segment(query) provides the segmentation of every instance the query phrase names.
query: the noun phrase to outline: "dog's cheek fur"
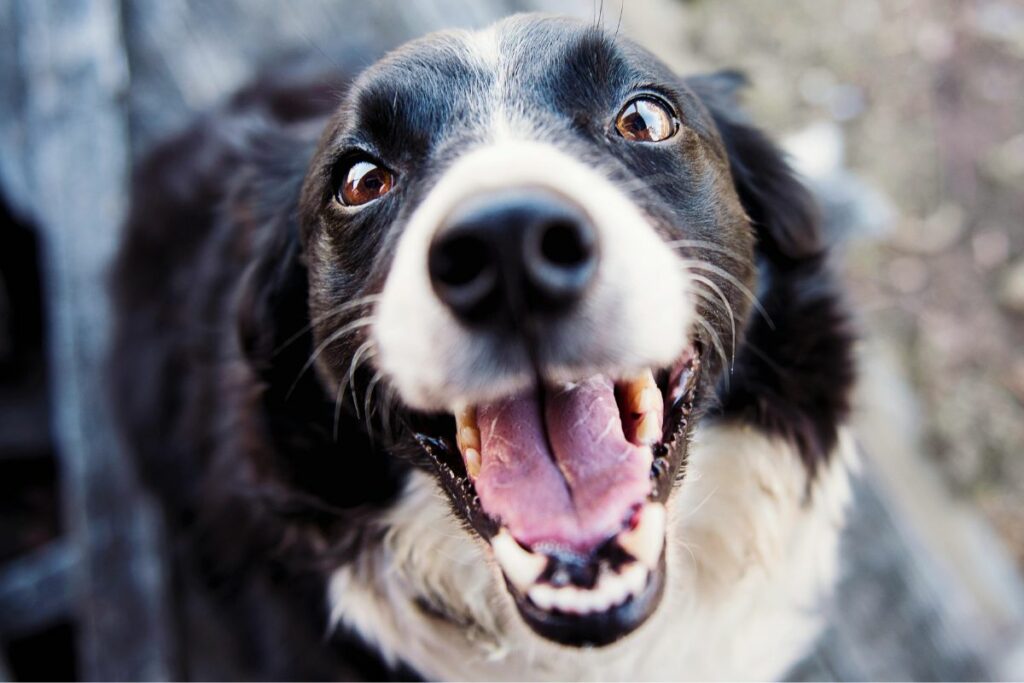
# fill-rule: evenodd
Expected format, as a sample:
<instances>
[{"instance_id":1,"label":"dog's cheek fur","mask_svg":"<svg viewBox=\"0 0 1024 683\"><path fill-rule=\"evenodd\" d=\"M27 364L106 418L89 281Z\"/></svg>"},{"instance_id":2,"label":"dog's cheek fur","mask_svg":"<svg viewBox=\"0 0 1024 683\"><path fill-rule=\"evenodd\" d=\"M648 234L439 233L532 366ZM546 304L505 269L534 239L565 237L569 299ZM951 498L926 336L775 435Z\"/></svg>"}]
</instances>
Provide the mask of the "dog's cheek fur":
<instances>
[{"instance_id":1,"label":"dog's cheek fur","mask_svg":"<svg viewBox=\"0 0 1024 683\"><path fill-rule=\"evenodd\" d=\"M813 199L791 170L779 149L762 133L744 121L736 101L737 91L746 81L733 71L687 79L687 84L702 99L716 123L727 154L736 190L756 230L756 253L760 280L756 292L765 311L752 313L728 384L719 385L719 405L712 414L757 426L793 442L811 477L836 446L839 426L848 419L850 394L856 377L853 354L854 330L835 275L830 268L819 224L819 216Z\"/></svg>"}]
</instances>

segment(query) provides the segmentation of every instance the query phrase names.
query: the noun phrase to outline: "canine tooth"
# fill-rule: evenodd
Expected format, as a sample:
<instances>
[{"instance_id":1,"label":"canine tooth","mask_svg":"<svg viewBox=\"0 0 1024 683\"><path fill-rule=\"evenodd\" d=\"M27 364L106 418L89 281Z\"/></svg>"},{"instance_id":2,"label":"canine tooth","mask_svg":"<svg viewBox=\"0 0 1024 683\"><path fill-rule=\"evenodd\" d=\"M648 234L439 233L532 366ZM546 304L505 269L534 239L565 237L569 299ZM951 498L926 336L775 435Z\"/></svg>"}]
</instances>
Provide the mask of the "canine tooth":
<instances>
[{"instance_id":1,"label":"canine tooth","mask_svg":"<svg viewBox=\"0 0 1024 683\"><path fill-rule=\"evenodd\" d=\"M633 440L643 445L648 445L658 442L661 438L664 404L661 393L658 388L651 370L647 369L642 374L621 383L624 411L627 419L633 421Z\"/></svg>"},{"instance_id":2,"label":"canine tooth","mask_svg":"<svg viewBox=\"0 0 1024 683\"><path fill-rule=\"evenodd\" d=\"M643 414L637 421L635 427L633 440L639 444L648 446L656 443L660 441L662 437L662 422L660 411L656 413L652 411Z\"/></svg>"},{"instance_id":3,"label":"canine tooth","mask_svg":"<svg viewBox=\"0 0 1024 683\"><path fill-rule=\"evenodd\" d=\"M480 434L477 421L476 408L470 406L461 409L456 412L456 438L459 449L464 452L468 448L473 448L479 451L481 446L480 439Z\"/></svg>"},{"instance_id":4,"label":"canine tooth","mask_svg":"<svg viewBox=\"0 0 1024 683\"><path fill-rule=\"evenodd\" d=\"M547 557L525 550L511 535L507 530L502 529L491 540L491 544L495 557L508 580L521 592L525 593L529 590L531 598L533 593L531 587L544 570L547 564Z\"/></svg>"},{"instance_id":5,"label":"canine tooth","mask_svg":"<svg viewBox=\"0 0 1024 683\"><path fill-rule=\"evenodd\" d=\"M656 569L661 554L665 536L666 511L664 505L660 503L646 503L640 513L639 519L635 528L620 533L617 538L619 545L652 571Z\"/></svg>"},{"instance_id":6,"label":"canine tooth","mask_svg":"<svg viewBox=\"0 0 1024 683\"><path fill-rule=\"evenodd\" d=\"M479 431L473 428L463 426L459 432L459 437L463 449L473 448L479 450L481 446L480 439L480 435Z\"/></svg>"},{"instance_id":7,"label":"canine tooth","mask_svg":"<svg viewBox=\"0 0 1024 683\"><path fill-rule=\"evenodd\" d=\"M629 412L642 413L653 407L656 402L652 399L659 398L660 394L652 373L650 369L646 369L640 374L622 382L624 393L624 402Z\"/></svg>"},{"instance_id":8,"label":"canine tooth","mask_svg":"<svg viewBox=\"0 0 1024 683\"><path fill-rule=\"evenodd\" d=\"M482 461L480 453L476 448L468 447L463 452L467 474L475 480L478 475L482 465Z\"/></svg>"}]
</instances>

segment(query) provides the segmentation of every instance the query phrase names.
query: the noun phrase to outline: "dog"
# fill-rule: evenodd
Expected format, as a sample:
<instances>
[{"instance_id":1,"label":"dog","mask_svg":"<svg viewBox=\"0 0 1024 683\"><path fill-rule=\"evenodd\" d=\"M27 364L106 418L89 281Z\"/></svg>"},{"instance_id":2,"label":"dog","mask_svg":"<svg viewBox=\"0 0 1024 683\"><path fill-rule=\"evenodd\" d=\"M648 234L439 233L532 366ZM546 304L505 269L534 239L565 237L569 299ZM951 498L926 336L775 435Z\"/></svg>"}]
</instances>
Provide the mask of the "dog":
<instances>
[{"instance_id":1,"label":"dog","mask_svg":"<svg viewBox=\"0 0 1024 683\"><path fill-rule=\"evenodd\" d=\"M734 71L682 78L637 44L603 29L558 17L517 14L480 31L447 31L407 43L359 73L312 73L282 66L150 153L136 175L126 233L113 273L117 323L112 354L113 391L127 442L167 515L177 571L211 603L200 622L218 622L249 675L278 678L383 676L452 679L592 679L779 678L806 652L818 635L837 570L838 540L849 495L849 438L844 430L855 376L852 325L809 197L774 144L746 120L736 102L745 80Z\"/></svg>"}]
</instances>

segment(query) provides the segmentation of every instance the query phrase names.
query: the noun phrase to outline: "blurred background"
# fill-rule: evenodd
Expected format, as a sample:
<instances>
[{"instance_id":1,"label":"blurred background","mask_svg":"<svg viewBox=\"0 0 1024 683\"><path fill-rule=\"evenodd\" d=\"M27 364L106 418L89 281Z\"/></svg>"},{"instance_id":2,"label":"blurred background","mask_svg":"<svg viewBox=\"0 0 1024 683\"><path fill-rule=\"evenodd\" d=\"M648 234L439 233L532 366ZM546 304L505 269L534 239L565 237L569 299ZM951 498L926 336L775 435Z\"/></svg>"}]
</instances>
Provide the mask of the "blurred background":
<instances>
[{"instance_id":1,"label":"blurred background","mask_svg":"<svg viewBox=\"0 0 1024 683\"><path fill-rule=\"evenodd\" d=\"M133 164L157 140L224 98L270 61L305 52L327 63L344 52L370 63L384 48L438 27L480 26L513 11L545 9L620 28L684 73L738 66L751 77L746 101L751 117L780 139L823 206L829 238L859 316L861 377L854 428L863 463L844 551L844 575L823 641L791 675L795 679L1024 679L1024 215L1024 4L1017 0L628 0L440 0L429 2L318 0L281 4L263 0L8 0L0 4L0 680L185 678L179 654L188 639L169 618L170 580L163 559L161 520L134 474L111 426L100 365L108 336L104 273L117 241Z\"/></svg>"}]
</instances>

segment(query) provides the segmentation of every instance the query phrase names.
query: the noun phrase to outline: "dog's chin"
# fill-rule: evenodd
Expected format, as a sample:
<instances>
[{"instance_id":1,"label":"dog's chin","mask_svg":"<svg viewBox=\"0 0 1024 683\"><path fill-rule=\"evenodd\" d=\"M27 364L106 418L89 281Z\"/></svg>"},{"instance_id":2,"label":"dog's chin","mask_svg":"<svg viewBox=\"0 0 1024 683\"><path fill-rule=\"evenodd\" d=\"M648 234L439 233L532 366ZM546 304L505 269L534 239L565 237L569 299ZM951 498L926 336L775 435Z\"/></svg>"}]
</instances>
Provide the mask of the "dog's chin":
<instances>
[{"instance_id":1,"label":"dog's chin","mask_svg":"<svg viewBox=\"0 0 1024 683\"><path fill-rule=\"evenodd\" d=\"M701 360L697 347L689 347L672 366L614 380L605 374L461 409L456 414L425 421L415 436L434 464L439 481L458 512L490 547L491 555L524 622L541 637L569 646L603 646L614 642L642 625L656 610L665 587L666 503L684 462L700 380Z\"/></svg>"}]
</instances>

